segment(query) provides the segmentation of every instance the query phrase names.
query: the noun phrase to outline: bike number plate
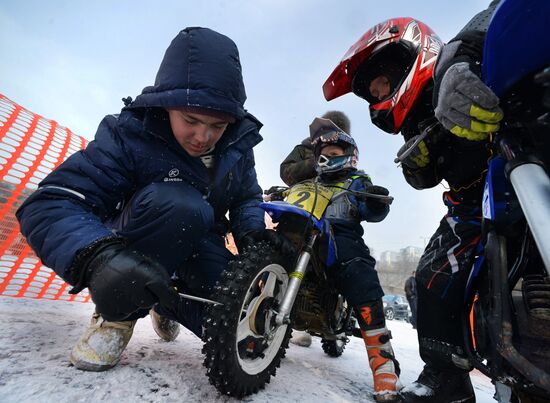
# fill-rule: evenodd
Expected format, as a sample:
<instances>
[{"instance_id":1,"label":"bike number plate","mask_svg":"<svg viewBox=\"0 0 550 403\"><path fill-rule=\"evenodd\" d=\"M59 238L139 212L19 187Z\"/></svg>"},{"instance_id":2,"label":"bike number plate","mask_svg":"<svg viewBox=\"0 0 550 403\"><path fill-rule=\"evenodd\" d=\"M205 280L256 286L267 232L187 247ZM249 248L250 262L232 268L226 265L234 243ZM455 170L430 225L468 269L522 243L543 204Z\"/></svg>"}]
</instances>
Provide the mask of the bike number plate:
<instances>
[{"instance_id":1,"label":"bike number plate","mask_svg":"<svg viewBox=\"0 0 550 403\"><path fill-rule=\"evenodd\" d=\"M316 219L321 219L334 193L334 191L325 187L311 183L306 183L302 184L299 184L291 188L287 197L286 201L291 204L304 210L312 214Z\"/></svg>"}]
</instances>

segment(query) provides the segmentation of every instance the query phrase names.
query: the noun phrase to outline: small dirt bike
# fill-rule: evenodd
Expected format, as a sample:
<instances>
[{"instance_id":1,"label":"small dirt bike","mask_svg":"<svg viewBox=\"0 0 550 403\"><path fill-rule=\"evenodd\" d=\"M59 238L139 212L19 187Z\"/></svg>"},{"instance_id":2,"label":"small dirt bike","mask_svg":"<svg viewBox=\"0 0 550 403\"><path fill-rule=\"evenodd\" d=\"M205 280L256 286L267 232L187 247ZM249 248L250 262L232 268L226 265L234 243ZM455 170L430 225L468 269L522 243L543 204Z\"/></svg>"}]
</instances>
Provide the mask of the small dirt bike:
<instances>
[{"instance_id":1,"label":"small dirt bike","mask_svg":"<svg viewBox=\"0 0 550 403\"><path fill-rule=\"evenodd\" d=\"M204 342L205 365L211 383L223 394L240 397L255 393L270 381L286 352L292 328L306 331L321 338L323 351L330 356L337 357L342 354L351 334L361 336L351 309L335 288L328 268L336 261L336 247L329 222L325 218L325 213L330 203L350 191L357 197L372 197L389 204L394 198L323 185L316 179L299 183L291 188L271 188L268 200L260 205L277 224L276 231L287 239L293 246L293 253L284 254L279 246L262 241L246 249L231 262L228 270L223 273L214 293L218 305L210 305L205 321Z\"/></svg>"}]
</instances>

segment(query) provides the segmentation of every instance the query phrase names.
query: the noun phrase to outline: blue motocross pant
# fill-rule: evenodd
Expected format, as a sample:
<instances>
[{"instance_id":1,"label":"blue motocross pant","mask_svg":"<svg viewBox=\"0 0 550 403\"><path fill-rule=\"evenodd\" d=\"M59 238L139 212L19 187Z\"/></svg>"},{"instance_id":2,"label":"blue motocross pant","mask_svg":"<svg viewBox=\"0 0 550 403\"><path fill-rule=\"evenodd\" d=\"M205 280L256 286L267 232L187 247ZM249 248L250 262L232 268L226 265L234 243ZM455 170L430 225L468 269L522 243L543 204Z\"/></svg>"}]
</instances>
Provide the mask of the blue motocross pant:
<instances>
[{"instance_id":1,"label":"blue motocross pant","mask_svg":"<svg viewBox=\"0 0 550 403\"><path fill-rule=\"evenodd\" d=\"M184 182L172 183L154 183L142 189L131 198L120 214L111 224L117 234L127 239L130 246L162 264L174 281L179 292L210 299L212 289L232 255L225 247L225 240L223 236L214 232L215 223L213 209L198 190ZM202 319L204 303L185 299L179 306L172 309L154 306L158 313L171 319L176 320L200 337L202 330ZM145 317L149 310L140 310L127 319L129 320Z\"/></svg>"}]
</instances>

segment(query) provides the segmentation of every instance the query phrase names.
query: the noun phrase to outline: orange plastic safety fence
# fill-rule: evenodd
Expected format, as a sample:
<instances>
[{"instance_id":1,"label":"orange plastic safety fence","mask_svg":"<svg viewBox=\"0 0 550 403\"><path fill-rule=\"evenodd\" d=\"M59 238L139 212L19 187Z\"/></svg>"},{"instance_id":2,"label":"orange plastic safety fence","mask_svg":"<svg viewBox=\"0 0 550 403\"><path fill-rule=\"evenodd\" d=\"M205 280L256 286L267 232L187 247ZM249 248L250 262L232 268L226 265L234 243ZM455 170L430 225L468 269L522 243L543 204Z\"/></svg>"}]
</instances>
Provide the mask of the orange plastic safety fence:
<instances>
[{"instance_id":1,"label":"orange plastic safety fence","mask_svg":"<svg viewBox=\"0 0 550 403\"><path fill-rule=\"evenodd\" d=\"M44 266L28 245L19 231L19 226L14 214L25 199L36 189L39 182L57 166L73 153L86 146L87 141L56 122L33 113L16 104L0 93L0 295L19 297L41 298L85 302L91 300L86 290L77 295L70 295L66 292L68 285L50 269Z\"/></svg>"}]
</instances>

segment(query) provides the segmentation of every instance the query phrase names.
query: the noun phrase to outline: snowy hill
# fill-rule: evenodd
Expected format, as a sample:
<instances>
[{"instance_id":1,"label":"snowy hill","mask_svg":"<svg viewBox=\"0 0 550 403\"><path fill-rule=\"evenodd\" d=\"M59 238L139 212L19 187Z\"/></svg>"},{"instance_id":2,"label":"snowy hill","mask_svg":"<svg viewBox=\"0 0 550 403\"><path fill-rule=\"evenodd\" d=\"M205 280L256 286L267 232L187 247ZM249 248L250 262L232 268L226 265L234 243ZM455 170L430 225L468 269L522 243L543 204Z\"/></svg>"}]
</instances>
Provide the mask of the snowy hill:
<instances>
[{"instance_id":1,"label":"snowy hill","mask_svg":"<svg viewBox=\"0 0 550 403\"><path fill-rule=\"evenodd\" d=\"M68 364L68 354L89 321L93 308L92 304L0 297L0 402L148 402L225 402L237 400L220 395L209 383L202 365L201 341L183 328L178 339L171 343L162 342L153 331L148 318L138 321L133 337L118 366L108 372L98 373L78 371ZM340 358L330 358L323 353L318 338L309 349L291 345L274 379L259 393L242 400L249 402L345 402L371 402L372 380L362 339L353 338ZM422 367L422 363L418 355L416 333L408 323L391 320L388 324L393 334L393 345L402 368L402 382L406 384L415 380ZM493 402L493 387L487 378L476 372L473 377L478 403Z\"/></svg>"}]
</instances>

